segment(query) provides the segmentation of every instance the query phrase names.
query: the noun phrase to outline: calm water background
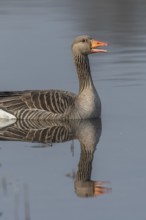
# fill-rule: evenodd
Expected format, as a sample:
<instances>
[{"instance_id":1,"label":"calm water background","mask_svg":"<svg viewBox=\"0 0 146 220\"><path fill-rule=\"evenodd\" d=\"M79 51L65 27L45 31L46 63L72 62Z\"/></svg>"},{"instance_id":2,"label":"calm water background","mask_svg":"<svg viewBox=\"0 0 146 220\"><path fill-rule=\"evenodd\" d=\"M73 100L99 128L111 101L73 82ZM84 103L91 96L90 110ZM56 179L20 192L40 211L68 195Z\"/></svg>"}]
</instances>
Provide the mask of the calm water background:
<instances>
[{"instance_id":1,"label":"calm water background","mask_svg":"<svg viewBox=\"0 0 146 220\"><path fill-rule=\"evenodd\" d=\"M28 185L31 220L64 219L94 219L111 220L115 219L142 220L146 219L146 206L145 202L146 194L145 188L146 184L146 147L145 143L146 131L146 19L146 0L95 0L86 1L48 0L16 0L0 0L0 90L46 89L55 88L78 92L78 82L75 72L70 46L74 37L81 34L88 34L99 40L109 42L109 53L90 56L93 79L102 101L102 134L94 156L92 179L111 182L112 193L94 198L83 199L76 196L72 179L67 178L66 174L76 170L79 159L80 149L78 141L74 141L74 158L70 150L71 142L59 144L54 144L52 148L31 148L38 144L14 142L0 142L0 219L13 220L24 219L24 184ZM16 205L18 209L18 216L16 216ZM5 180L8 184L4 190Z\"/></svg>"}]
</instances>

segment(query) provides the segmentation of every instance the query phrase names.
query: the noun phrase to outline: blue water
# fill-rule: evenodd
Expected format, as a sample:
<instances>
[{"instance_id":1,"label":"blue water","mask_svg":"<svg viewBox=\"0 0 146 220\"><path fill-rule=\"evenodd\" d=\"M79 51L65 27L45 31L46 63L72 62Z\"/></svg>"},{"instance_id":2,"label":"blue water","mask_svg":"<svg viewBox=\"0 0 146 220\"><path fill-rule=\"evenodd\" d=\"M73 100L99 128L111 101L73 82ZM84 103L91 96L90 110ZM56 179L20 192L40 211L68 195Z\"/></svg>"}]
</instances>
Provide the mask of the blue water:
<instances>
[{"instance_id":1,"label":"blue water","mask_svg":"<svg viewBox=\"0 0 146 220\"><path fill-rule=\"evenodd\" d=\"M54 88L78 92L78 82L75 71L70 47L74 37L81 34L87 34L98 40L109 42L108 54L90 55L91 66L93 79L100 96L102 104L102 130L100 139L95 152L92 167L92 180L109 181L108 187L112 188L112 192L92 198L84 198L76 195L74 185L74 180L66 176L77 171L80 154L80 146L78 141L74 139L74 155L71 151L72 141L40 148L40 144L36 143L16 142L0 142L0 219L15 220L23 219L27 220L68 219L94 219L111 220L115 219L142 220L146 218L145 204L146 190L145 192L146 178L145 172L146 162L145 131L146 105L145 101L146 87L146 30L145 26L146 20L146 2L141 0L125 1L104 0L100 1L71 1L61 0L51 1L47 0L15 1L6 0L0 2L0 85L0 90L47 89ZM29 211L24 209L26 200L28 200ZM28 211L28 219L26 214Z\"/></svg>"}]
</instances>

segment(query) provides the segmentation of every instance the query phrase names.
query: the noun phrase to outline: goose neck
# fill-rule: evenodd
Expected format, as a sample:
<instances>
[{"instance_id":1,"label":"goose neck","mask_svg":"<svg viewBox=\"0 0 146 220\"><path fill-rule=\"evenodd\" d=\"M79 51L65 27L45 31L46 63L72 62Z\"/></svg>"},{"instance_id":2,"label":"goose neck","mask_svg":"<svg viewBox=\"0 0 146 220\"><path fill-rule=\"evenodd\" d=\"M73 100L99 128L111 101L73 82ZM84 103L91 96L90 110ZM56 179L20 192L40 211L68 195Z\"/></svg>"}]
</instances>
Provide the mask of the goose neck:
<instances>
[{"instance_id":1,"label":"goose neck","mask_svg":"<svg viewBox=\"0 0 146 220\"><path fill-rule=\"evenodd\" d=\"M91 74L89 60L87 55L77 54L74 55L74 60L76 67L79 80L79 93L81 93L85 90L91 88L93 88L94 87Z\"/></svg>"}]
</instances>

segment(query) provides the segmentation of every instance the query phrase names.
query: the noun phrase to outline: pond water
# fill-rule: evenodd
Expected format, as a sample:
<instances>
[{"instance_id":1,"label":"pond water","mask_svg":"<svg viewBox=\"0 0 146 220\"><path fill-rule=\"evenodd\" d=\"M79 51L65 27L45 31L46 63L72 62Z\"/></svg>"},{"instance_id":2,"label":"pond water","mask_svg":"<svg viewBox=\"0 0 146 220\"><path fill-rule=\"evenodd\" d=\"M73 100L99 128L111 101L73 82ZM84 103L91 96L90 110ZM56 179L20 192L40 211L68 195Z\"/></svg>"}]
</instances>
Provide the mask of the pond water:
<instances>
[{"instance_id":1,"label":"pond water","mask_svg":"<svg viewBox=\"0 0 146 220\"><path fill-rule=\"evenodd\" d=\"M33 135L28 128L24 132L21 125L16 124L11 126L7 134L12 134L13 129L23 133L16 141L9 137L9 141L0 140L0 220L16 220L23 219L27 220L68 219L94 219L111 220L115 219L142 220L146 218L145 200L146 194L145 188L146 182L145 168L146 164L146 149L145 145L146 129L146 103L145 99L146 85L146 2L142 0L92 0L88 1L46 0L17 0L2 0L0 4L0 90L51 89L61 89L69 91L78 92L78 82L70 48L73 38L78 35L87 34L101 41L105 41L109 43L107 54L90 55L90 61L94 83L99 93L102 104L102 119L96 123L88 121L80 124L55 125L55 137L59 137L62 128L67 136L59 139L49 139L49 144L45 143L44 139L39 139L37 135L34 143L31 142ZM50 129L53 125L41 125L41 129ZM0 137L5 131L0 128Z\"/></svg>"}]
</instances>

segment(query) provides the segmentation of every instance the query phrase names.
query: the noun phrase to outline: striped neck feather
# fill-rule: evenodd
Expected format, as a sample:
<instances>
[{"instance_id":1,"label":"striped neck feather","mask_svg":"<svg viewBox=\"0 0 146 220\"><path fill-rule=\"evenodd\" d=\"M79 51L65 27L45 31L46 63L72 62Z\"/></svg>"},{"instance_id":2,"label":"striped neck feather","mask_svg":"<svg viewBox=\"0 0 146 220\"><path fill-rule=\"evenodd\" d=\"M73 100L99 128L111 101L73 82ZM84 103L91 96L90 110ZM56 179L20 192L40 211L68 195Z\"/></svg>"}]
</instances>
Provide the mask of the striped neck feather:
<instances>
[{"instance_id":1,"label":"striped neck feather","mask_svg":"<svg viewBox=\"0 0 146 220\"><path fill-rule=\"evenodd\" d=\"M91 75L89 60L87 55L77 54L79 55L74 55L74 60L76 67L79 80L79 93L82 93L85 89L89 88L94 87Z\"/></svg>"}]
</instances>

